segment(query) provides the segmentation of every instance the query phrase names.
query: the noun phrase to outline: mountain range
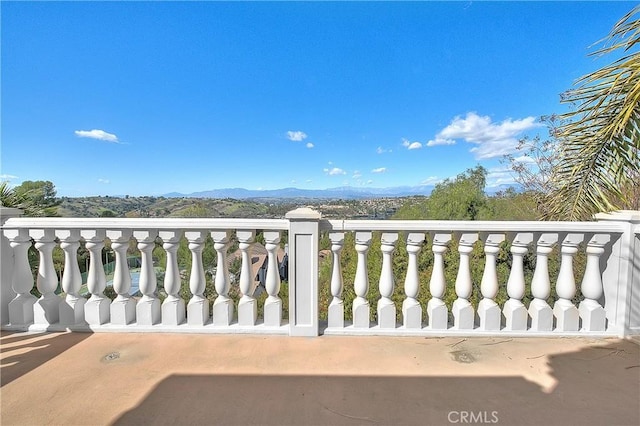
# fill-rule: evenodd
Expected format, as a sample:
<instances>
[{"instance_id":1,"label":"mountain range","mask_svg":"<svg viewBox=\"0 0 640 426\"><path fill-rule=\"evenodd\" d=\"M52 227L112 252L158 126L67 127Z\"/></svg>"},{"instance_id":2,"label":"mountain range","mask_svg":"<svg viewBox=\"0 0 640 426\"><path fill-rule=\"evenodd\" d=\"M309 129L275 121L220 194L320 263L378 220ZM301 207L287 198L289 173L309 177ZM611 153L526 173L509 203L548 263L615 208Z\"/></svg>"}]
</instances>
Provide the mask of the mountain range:
<instances>
[{"instance_id":1,"label":"mountain range","mask_svg":"<svg viewBox=\"0 0 640 426\"><path fill-rule=\"evenodd\" d=\"M381 188L363 188L347 186L326 189L322 190L318 189L302 189L290 187L288 188L268 190L250 190L243 188L229 188L195 192L188 194L174 192L163 195L167 197L214 198L248 199L257 198L299 198L322 199L364 199L373 198L417 196L415 195L429 196L435 185L422 185L420 186L404 186ZM507 189L513 185L503 185L488 189L486 193L491 194Z\"/></svg>"}]
</instances>

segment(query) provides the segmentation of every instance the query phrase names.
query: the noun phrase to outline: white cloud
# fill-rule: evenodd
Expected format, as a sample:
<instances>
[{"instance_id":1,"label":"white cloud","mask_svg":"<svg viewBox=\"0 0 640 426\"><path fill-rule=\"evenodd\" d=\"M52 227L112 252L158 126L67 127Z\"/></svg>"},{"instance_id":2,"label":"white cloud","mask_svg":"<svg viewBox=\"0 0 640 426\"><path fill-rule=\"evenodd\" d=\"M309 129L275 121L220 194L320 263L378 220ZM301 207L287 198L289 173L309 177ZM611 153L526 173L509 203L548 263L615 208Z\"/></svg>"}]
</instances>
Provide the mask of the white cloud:
<instances>
[{"instance_id":1,"label":"white cloud","mask_svg":"<svg viewBox=\"0 0 640 426\"><path fill-rule=\"evenodd\" d=\"M310 149L313 148L314 148L314 144L310 142L309 141L306 145L306 147Z\"/></svg>"},{"instance_id":2,"label":"white cloud","mask_svg":"<svg viewBox=\"0 0 640 426\"><path fill-rule=\"evenodd\" d=\"M386 149L382 147L378 146L380 147L377 147L376 152L378 154L390 153L393 151L390 149Z\"/></svg>"},{"instance_id":3,"label":"white cloud","mask_svg":"<svg viewBox=\"0 0 640 426\"><path fill-rule=\"evenodd\" d=\"M89 138L115 143L119 143L118 137L114 134L108 133L102 130L94 129L89 131L83 130L79 130L73 131L77 136L83 138Z\"/></svg>"},{"instance_id":4,"label":"white cloud","mask_svg":"<svg viewBox=\"0 0 640 426\"><path fill-rule=\"evenodd\" d=\"M497 167L488 169L487 180L487 188L496 187L500 185L507 184L514 184L516 183L511 169L507 167Z\"/></svg>"},{"instance_id":5,"label":"white cloud","mask_svg":"<svg viewBox=\"0 0 640 426\"><path fill-rule=\"evenodd\" d=\"M366 183L370 185L371 184L373 183L373 180L368 180Z\"/></svg>"},{"instance_id":6,"label":"white cloud","mask_svg":"<svg viewBox=\"0 0 640 426\"><path fill-rule=\"evenodd\" d=\"M98 181L99 183L108 184L110 183L110 180L106 179L99 178Z\"/></svg>"},{"instance_id":7,"label":"white cloud","mask_svg":"<svg viewBox=\"0 0 640 426\"><path fill-rule=\"evenodd\" d=\"M362 177L362 176L361 172L356 170L356 171L353 172L353 174L352 178L354 179L358 179Z\"/></svg>"},{"instance_id":8,"label":"white cloud","mask_svg":"<svg viewBox=\"0 0 640 426\"><path fill-rule=\"evenodd\" d=\"M442 179L436 176L429 176L428 178L424 179L421 183L421 185L434 185L438 183L442 182Z\"/></svg>"},{"instance_id":9,"label":"white cloud","mask_svg":"<svg viewBox=\"0 0 640 426\"><path fill-rule=\"evenodd\" d=\"M342 169L337 167L334 167L330 169L328 168L323 169L323 171L327 174L332 176L341 175L345 175L346 173L347 172Z\"/></svg>"},{"instance_id":10,"label":"white cloud","mask_svg":"<svg viewBox=\"0 0 640 426\"><path fill-rule=\"evenodd\" d=\"M371 169L371 173L384 173L388 170L387 169L386 167L379 167L381 168L376 168L372 170Z\"/></svg>"},{"instance_id":11,"label":"white cloud","mask_svg":"<svg viewBox=\"0 0 640 426\"><path fill-rule=\"evenodd\" d=\"M536 162L535 161L532 157L526 155L522 155L514 158L513 161L521 163L528 163L532 164Z\"/></svg>"},{"instance_id":12,"label":"white cloud","mask_svg":"<svg viewBox=\"0 0 640 426\"><path fill-rule=\"evenodd\" d=\"M307 134L301 131L287 131L287 138L292 141L296 141L297 142L302 141L307 138Z\"/></svg>"},{"instance_id":13,"label":"white cloud","mask_svg":"<svg viewBox=\"0 0 640 426\"><path fill-rule=\"evenodd\" d=\"M487 159L501 156L515 151L518 144L517 138L521 133L542 125L533 117L515 120L507 119L498 124L492 122L490 116L480 116L474 112L470 112L463 118L457 115L450 124L440 131L433 140L428 142L428 146L453 144L457 138L478 145L471 149L477 159Z\"/></svg>"},{"instance_id":14,"label":"white cloud","mask_svg":"<svg viewBox=\"0 0 640 426\"><path fill-rule=\"evenodd\" d=\"M436 138L427 142L426 146L429 147L441 145L452 145L456 143L456 141L452 139L448 139L437 137Z\"/></svg>"},{"instance_id":15,"label":"white cloud","mask_svg":"<svg viewBox=\"0 0 640 426\"><path fill-rule=\"evenodd\" d=\"M403 140L402 145L408 149L410 150L419 149L423 147L422 143L417 141L411 142L408 140L404 138L401 140Z\"/></svg>"},{"instance_id":16,"label":"white cloud","mask_svg":"<svg viewBox=\"0 0 640 426\"><path fill-rule=\"evenodd\" d=\"M9 180L18 179L18 176L16 176L8 174L0 174L0 179L5 180Z\"/></svg>"}]
</instances>

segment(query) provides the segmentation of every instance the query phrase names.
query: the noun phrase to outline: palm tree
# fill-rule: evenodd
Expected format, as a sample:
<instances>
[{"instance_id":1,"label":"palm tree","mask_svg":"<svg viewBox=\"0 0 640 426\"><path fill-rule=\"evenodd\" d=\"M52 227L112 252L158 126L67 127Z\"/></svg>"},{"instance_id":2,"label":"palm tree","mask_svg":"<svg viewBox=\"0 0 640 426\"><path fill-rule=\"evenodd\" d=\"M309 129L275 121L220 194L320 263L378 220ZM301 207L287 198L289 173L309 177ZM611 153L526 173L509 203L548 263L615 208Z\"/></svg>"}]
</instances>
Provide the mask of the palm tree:
<instances>
[{"instance_id":1,"label":"palm tree","mask_svg":"<svg viewBox=\"0 0 640 426\"><path fill-rule=\"evenodd\" d=\"M0 184L0 206L22 209L25 216L50 216L55 214L55 212L45 206L33 202L33 200L28 197L29 192L24 193L17 191L15 187L11 187L7 181L2 181Z\"/></svg>"},{"instance_id":2,"label":"palm tree","mask_svg":"<svg viewBox=\"0 0 640 426\"><path fill-rule=\"evenodd\" d=\"M574 110L560 117L564 120L555 135L559 142L560 158L552 176L555 188L550 192L548 200L549 208L545 215L545 219L559 219L582 220L590 218L594 213L623 208L637 208L637 191L640 174L640 50L640 19L636 18L640 6L636 6L617 23L606 38L600 41L604 45L591 55L598 56L620 52L621 57L608 65L579 79L576 83L577 88L564 93L561 102L576 105Z\"/></svg>"},{"instance_id":3,"label":"palm tree","mask_svg":"<svg viewBox=\"0 0 640 426\"><path fill-rule=\"evenodd\" d=\"M6 207L19 208L21 203L17 194L16 193L15 189L10 186L8 182L2 181L0 184L0 206Z\"/></svg>"}]
</instances>

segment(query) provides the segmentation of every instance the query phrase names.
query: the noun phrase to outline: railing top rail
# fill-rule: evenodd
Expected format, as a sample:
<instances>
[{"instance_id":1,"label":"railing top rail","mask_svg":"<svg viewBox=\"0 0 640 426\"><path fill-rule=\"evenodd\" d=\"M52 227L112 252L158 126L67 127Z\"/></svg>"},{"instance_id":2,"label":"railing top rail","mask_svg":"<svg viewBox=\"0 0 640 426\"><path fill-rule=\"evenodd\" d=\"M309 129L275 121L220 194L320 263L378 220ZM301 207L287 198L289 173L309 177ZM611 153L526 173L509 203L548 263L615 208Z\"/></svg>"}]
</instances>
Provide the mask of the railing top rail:
<instances>
[{"instance_id":1,"label":"railing top rail","mask_svg":"<svg viewBox=\"0 0 640 426\"><path fill-rule=\"evenodd\" d=\"M504 232L514 233L522 232L545 233L545 232L562 233L624 233L624 227L620 223L610 222L582 222L540 221L459 221L437 220L323 220L320 225L322 230L342 232L343 231L402 231L425 232L431 231L452 232Z\"/></svg>"},{"instance_id":2,"label":"railing top rail","mask_svg":"<svg viewBox=\"0 0 640 426\"><path fill-rule=\"evenodd\" d=\"M624 224L616 222L509 221L459 221L437 220L320 220L320 229L327 231L387 231L391 232L400 231L426 232L430 231L441 232L532 232L536 233L553 232L586 233L624 233ZM14 217L7 220L1 229L35 228L44 229L181 229L187 230L228 229L288 230L289 220L285 219L218 218L49 218Z\"/></svg>"},{"instance_id":3,"label":"railing top rail","mask_svg":"<svg viewBox=\"0 0 640 426\"><path fill-rule=\"evenodd\" d=\"M19 217L8 219L2 227L4 229L36 228L41 229L156 229L160 230L167 229L199 230L228 229L265 230L287 230L290 222L285 219L253 219L231 218L49 218L33 218Z\"/></svg>"}]
</instances>

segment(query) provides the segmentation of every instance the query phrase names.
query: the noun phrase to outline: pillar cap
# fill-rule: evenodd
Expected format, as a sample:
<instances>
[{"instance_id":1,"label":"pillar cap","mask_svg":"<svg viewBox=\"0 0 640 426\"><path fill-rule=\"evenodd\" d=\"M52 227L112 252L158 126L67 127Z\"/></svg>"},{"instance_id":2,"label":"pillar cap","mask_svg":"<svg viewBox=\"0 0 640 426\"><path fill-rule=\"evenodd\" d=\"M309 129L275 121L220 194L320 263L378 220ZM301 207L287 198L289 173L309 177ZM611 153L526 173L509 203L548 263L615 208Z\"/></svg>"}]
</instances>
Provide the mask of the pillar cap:
<instances>
[{"instance_id":1,"label":"pillar cap","mask_svg":"<svg viewBox=\"0 0 640 426\"><path fill-rule=\"evenodd\" d=\"M595 219L602 221L622 221L636 223L640 223L640 211L636 210L620 210L607 213L598 213L594 215Z\"/></svg>"},{"instance_id":2,"label":"pillar cap","mask_svg":"<svg viewBox=\"0 0 640 426\"><path fill-rule=\"evenodd\" d=\"M294 210L288 212L285 216L286 219L301 220L301 219L306 220L318 220L322 217L321 213L317 211L310 207L301 207Z\"/></svg>"},{"instance_id":3,"label":"pillar cap","mask_svg":"<svg viewBox=\"0 0 640 426\"><path fill-rule=\"evenodd\" d=\"M0 206L0 224L4 224L5 221L10 218L23 216L24 212L23 210L16 208L5 207L1 205Z\"/></svg>"}]
</instances>

